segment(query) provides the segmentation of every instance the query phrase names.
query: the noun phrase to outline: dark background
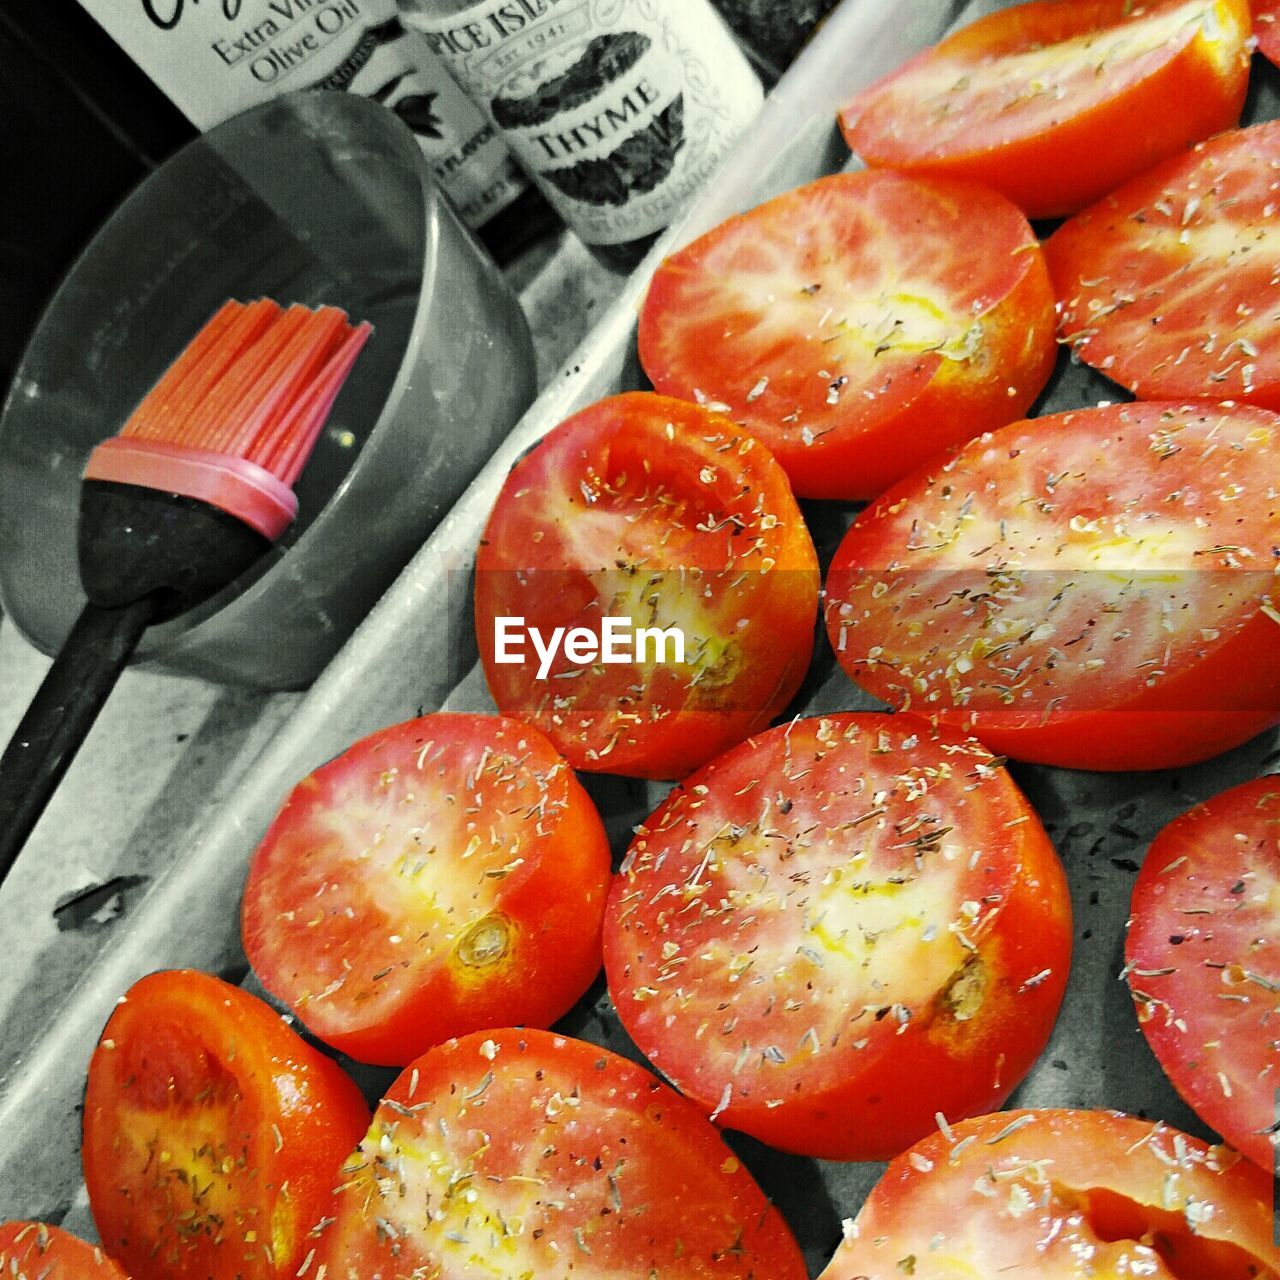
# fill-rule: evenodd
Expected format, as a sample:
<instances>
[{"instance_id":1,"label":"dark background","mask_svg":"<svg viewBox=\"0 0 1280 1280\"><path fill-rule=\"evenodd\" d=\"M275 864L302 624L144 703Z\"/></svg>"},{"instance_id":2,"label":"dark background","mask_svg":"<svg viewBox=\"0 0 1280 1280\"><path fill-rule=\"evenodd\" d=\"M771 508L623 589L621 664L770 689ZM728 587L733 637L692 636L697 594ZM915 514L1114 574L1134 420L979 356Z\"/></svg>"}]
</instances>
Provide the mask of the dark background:
<instances>
[{"instance_id":1,"label":"dark background","mask_svg":"<svg viewBox=\"0 0 1280 1280\"><path fill-rule=\"evenodd\" d=\"M19 357L46 299L104 218L149 170L197 131L74 0L4 0L0 5L0 122L0 294L0 395L7 389Z\"/></svg>"}]
</instances>

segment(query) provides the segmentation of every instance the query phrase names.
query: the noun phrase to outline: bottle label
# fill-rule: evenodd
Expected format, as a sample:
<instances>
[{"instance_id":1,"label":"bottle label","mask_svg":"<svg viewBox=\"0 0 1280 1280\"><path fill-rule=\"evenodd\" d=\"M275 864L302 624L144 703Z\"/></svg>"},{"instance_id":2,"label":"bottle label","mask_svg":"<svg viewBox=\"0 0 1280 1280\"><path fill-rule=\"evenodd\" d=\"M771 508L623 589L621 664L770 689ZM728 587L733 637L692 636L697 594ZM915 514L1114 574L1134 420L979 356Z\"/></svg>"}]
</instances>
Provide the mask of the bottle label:
<instances>
[{"instance_id":1,"label":"bottle label","mask_svg":"<svg viewBox=\"0 0 1280 1280\"><path fill-rule=\"evenodd\" d=\"M615 244L639 239L666 226L703 185L761 105L761 84L707 0L484 0L442 17L437 0L401 0L401 12L502 130L509 145L568 224L588 243Z\"/></svg>"},{"instance_id":2,"label":"bottle label","mask_svg":"<svg viewBox=\"0 0 1280 1280\"><path fill-rule=\"evenodd\" d=\"M388 106L412 129L438 183L445 190L468 225L477 229L515 200L529 185L496 127L476 107L443 64L431 54L420 34L404 30L396 23L396 37L382 44L369 65L368 86L359 89Z\"/></svg>"},{"instance_id":3,"label":"bottle label","mask_svg":"<svg viewBox=\"0 0 1280 1280\"><path fill-rule=\"evenodd\" d=\"M402 29L393 0L157 0L80 0L81 4L196 127L204 130L247 108L295 89L320 88L349 90L385 103L412 128L439 184L446 190L468 224L476 228L513 201L528 185L493 124L482 115L419 35Z\"/></svg>"}]
</instances>

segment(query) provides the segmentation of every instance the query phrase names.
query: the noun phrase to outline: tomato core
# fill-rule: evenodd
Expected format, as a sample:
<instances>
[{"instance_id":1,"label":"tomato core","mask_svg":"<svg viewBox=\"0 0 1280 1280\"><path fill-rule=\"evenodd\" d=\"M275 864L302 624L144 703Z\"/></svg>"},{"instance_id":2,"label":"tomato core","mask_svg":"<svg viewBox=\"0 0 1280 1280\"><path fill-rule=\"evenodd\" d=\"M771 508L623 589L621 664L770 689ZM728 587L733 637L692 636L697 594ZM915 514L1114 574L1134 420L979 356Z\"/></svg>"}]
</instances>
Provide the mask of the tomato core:
<instances>
[{"instance_id":1,"label":"tomato core","mask_svg":"<svg viewBox=\"0 0 1280 1280\"><path fill-rule=\"evenodd\" d=\"M476 923L463 937L458 944L457 953L462 962L469 967L483 968L498 962L506 955L510 945L512 928L509 922L499 915L491 915Z\"/></svg>"}]
</instances>

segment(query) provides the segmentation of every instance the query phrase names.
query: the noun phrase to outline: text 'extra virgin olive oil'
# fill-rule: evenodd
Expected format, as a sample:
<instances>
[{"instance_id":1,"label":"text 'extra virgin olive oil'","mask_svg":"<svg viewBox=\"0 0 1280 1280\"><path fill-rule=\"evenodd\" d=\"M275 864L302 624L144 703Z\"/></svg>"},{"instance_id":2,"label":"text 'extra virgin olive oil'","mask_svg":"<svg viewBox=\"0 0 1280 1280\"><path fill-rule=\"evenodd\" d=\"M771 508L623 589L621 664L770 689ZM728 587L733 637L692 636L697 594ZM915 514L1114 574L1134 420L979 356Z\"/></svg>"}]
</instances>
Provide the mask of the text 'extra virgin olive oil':
<instances>
[{"instance_id":1,"label":"text 'extra virgin olive oil'","mask_svg":"<svg viewBox=\"0 0 1280 1280\"><path fill-rule=\"evenodd\" d=\"M601 259L617 267L629 267L702 188L761 106L761 82L708 0L398 0L405 23L418 31L502 132L509 147L564 220Z\"/></svg>"}]
</instances>

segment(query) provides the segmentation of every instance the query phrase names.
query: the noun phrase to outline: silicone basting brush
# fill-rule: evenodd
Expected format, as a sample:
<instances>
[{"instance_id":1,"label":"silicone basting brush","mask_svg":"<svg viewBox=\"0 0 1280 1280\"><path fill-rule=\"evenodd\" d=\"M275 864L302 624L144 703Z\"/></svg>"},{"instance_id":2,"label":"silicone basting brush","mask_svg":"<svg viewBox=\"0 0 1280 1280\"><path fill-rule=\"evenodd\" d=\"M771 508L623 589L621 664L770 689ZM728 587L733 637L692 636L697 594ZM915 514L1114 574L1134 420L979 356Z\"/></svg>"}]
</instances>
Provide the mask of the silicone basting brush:
<instances>
[{"instance_id":1,"label":"silicone basting brush","mask_svg":"<svg viewBox=\"0 0 1280 1280\"><path fill-rule=\"evenodd\" d=\"M88 601L0 760L0 879L10 867L147 627L179 615L224 590L282 535L297 514L293 485L305 465L344 381L371 331L369 324L351 325L342 310L281 305L265 299L246 304L230 300L210 319L134 410L120 432L94 449L84 472L77 539L81 580Z\"/></svg>"}]
</instances>

